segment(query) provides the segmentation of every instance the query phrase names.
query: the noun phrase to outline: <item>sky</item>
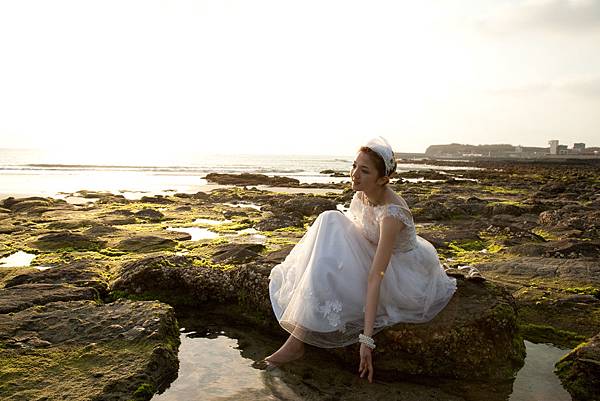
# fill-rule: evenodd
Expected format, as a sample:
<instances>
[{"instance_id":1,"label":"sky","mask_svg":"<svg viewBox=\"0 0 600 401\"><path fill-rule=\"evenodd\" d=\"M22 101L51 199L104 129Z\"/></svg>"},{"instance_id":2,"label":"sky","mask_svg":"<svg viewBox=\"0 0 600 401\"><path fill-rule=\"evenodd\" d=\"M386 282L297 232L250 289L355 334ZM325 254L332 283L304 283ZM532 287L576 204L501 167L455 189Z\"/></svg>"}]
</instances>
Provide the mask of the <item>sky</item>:
<instances>
[{"instance_id":1,"label":"sky","mask_svg":"<svg viewBox=\"0 0 600 401\"><path fill-rule=\"evenodd\" d=\"M149 154L192 149L199 152L349 155L373 136L386 136L396 152L423 152L431 144L461 143L480 144L505 143L544 147L551 138L571 146L576 141L600 147L600 0L527 0L315 1L255 0L29 1L0 0L0 148L46 148L61 154L104 151L126 153L134 149Z\"/></svg>"}]
</instances>

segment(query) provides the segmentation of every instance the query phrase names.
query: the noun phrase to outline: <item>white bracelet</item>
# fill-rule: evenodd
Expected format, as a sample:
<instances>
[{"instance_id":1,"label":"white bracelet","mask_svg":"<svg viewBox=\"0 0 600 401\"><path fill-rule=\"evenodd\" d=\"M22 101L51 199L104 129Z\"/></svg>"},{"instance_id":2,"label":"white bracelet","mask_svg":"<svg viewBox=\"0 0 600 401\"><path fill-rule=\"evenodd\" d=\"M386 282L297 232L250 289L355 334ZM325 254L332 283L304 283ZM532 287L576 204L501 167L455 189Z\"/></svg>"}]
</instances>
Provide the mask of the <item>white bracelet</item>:
<instances>
[{"instance_id":1,"label":"white bracelet","mask_svg":"<svg viewBox=\"0 0 600 401\"><path fill-rule=\"evenodd\" d=\"M359 333L359 342L366 345L367 347L371 349L375 349L376 347L375 343L372 337L367 336L361 333L360 335Z\"/></svg>"}]
</instances>

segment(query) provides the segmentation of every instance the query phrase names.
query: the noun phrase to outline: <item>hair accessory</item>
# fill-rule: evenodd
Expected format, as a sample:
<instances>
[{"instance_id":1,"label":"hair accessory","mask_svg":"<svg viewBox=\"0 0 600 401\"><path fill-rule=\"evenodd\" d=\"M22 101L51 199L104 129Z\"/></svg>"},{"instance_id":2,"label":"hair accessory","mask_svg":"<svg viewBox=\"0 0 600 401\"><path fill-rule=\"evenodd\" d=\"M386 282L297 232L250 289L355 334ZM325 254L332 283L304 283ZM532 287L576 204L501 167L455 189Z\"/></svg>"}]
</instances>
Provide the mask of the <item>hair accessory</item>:
<instances>
[{"instance_id":1,"label":"hair accessory","mask_svg":"<svg viewBox=\"0 0 600 401\"><path fill-rule=\"evenodd\" d=\"M366 345L367 347L371 349L375 349L377 347L376 346L372 337L367 336L361 333L359 335L359 342Z\"/></svg>"},{"instance_id":2,"label":"hair accessory","mask_svg":"<svg viewBox=\"0 0 600 401\"><path fill-rule=\"evenodd\" d=\"M390 145L386 139L380 136L378 136L370 140L365 146L369 148L378 154L383 160L385 164L386 176L390 176L396 170L397 164L395 160L394 153Z\"/></svg>"}]
</instances>

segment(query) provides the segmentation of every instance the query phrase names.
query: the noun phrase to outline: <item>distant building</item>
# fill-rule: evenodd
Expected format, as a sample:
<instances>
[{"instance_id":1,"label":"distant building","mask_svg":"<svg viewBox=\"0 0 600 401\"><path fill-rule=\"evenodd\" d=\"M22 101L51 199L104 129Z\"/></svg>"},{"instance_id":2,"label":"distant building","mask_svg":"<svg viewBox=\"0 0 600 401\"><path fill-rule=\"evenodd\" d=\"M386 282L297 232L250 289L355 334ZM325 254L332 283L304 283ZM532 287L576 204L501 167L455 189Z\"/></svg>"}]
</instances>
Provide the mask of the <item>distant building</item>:
<instances>
[{"instance_id":1,"label":"distant building","mask_svg":"<svg viewBox=\"0 0 600 401\"><path fill-rule=\"evenodd\" d=\"M567 145L558 145L557 150L558 153L557 154L561 155L565 155L569 153Z\"/></svg>"},{"instance_id":2,"label":"distant building","mask_svg":"<svg viewBox=\"0 0 600 401\"><path fill-rule=\"evenodd\" d=\"M550 145L550 154L553 155L557 155L558 153L559 140L551 140L547 143Z\"/></svg>"},{"instance_id":3,"label":"distant building","mask_svg":"<svg viewBox=\"0 0 600 401\"><path fill-rule=\"evenodd\" d=\"M574 143L573 147L573 151L577 153L583 153L585 150L585 143Z\"/></svg>"}]
</instances>

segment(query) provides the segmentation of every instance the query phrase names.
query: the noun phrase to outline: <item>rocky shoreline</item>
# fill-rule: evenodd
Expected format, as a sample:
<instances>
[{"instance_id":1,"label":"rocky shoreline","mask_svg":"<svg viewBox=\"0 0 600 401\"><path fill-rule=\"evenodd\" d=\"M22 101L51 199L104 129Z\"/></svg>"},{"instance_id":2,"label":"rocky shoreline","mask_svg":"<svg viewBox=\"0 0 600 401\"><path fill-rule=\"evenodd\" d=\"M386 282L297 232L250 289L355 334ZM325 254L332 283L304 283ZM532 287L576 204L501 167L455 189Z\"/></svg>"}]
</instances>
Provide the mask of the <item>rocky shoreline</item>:
<instances>
[{"instance_id":1,"label":"rocky shoreline","mask_svg":"<svg viewBox=\"0 0 600 401\"><path fill-rule=\"evenodd\" d=\"M177 374L178 327L174 310L228 305L230 316L264 332L267 337L281 335L270 308L267 286L270 269L284 258L319 213L347 207L353 194L347 184L299 184L280 178L217 175L210 179L233 186L205 193L147 196L135 201L109 193L81 192L77 195L96 201L78 206L51 197L9 198L0 201L0 259L20 251L35 255L31 267L0 267L0 393L3 399L146 400L167 387ZM377 374L384 381L435 379L453 399L477 400L476 388L485 388L486 383L508 383L499 398L510 394L510 380L524 361L523 339L573 347L589 339L586 349L578 348L557 365L561 379L575 400L593 399L598 376L588 365L600 362L596 351L600 326L600 167L586 163L568 165L496 162L478 165L479 170L428 171L405 172L392 187L404 196L413 211L418 233L435 245L449 273L459 277L459 291L447 309L427 325L397 325L378 334ZM336 191L319 195L276 193L251 187L266 185L331 189ZM356 349L350 347L321 354L354 371ZM483 281L465 275L464 265L476 267L487 280ZM467 380L473 382L470 390L456 384Z\"/></svg>"}]
</instances>

